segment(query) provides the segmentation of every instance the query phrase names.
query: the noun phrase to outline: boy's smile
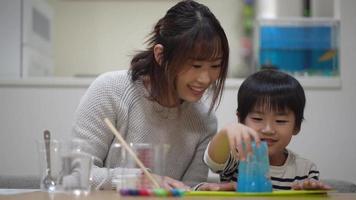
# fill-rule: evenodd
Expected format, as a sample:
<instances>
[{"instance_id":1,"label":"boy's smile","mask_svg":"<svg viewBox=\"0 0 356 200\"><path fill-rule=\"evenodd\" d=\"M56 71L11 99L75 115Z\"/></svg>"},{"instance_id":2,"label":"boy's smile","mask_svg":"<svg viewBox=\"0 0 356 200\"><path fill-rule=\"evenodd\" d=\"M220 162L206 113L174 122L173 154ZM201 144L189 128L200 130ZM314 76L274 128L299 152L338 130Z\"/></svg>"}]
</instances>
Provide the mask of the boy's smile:
<instances>
[{"instance_id":1,"label":"boy's smile","mask_svg":"<svg viewBox=\"0 0 356 200\"><path fill-rule=\"evenodd\" d=\"M245 120L245 125L253 129L258 132L262 141L266 141L268 145L269 153L270 164L279 166L284 164L286 157L284 153L286 147L289 143L293 135L295 135L297 132L295 128L295 116L293 111L287 109L282 112L276 112L269 109L253 109L247 116Z\"/></svg>"},{"instance_id":2,"label":"boy's smile","mask_svg":"<svg viewBox=\"0 0 356 200\"><path fill-rule=\"evenodd\" d=\"M278 142L278 140L270 138L261 138L261 141L265 141L269 147L273 145L274 145L274 143Z\"/></svg>"}]
</instances>

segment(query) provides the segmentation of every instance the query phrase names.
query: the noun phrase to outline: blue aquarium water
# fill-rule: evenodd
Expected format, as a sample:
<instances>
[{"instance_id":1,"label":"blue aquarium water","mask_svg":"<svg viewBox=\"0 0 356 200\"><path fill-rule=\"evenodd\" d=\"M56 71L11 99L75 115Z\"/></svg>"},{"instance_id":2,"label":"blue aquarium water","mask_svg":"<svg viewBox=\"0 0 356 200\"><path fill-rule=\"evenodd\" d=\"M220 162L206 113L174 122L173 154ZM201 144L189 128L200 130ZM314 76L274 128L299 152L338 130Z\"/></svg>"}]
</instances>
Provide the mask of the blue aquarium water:
<instances>
[{"instance_id":1,"label":"blue aquarium water","mask_svg":"<svg viewBox=\"0 0 356 200\"><path fill-rule=\"evenodd\" d=\"M248 156L245 161L239 161L238 169L238 173L237 192L272 192L272 186L271 181L269 175L269 167L268 148L266 142L262 142L257 148L255 143L252 143L252 148L253 154Z\"/></svg>"},{"instance_id":2,"label":"blue aquarium water","mask_svg":"<svg viewBox=\"0 0 356 200\"><path fill-rule=\"evenodd\" d=\"M262 25L260 28L260 37L259 60L260 66L265 65L272 65L280 70L292 73L299 73L303 74L331 76L339 74L338 65L339 53L337 43L337 34L334 26L327 25L299 26L286 26Z\"/></svg>"}]
</instances>

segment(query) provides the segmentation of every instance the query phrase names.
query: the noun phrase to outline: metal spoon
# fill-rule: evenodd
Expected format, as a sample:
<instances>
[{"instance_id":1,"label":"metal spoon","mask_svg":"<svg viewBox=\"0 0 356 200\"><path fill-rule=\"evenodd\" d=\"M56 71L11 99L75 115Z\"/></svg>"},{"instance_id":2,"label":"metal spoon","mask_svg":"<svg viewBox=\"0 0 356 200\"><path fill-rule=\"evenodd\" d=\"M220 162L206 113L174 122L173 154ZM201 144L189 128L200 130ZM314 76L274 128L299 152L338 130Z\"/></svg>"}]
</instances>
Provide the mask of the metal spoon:
<instances>
[{"instance_id":1,"label":"metal spoon","mask_svg":"<svg viewBox=\"0 0 356 200\"><path fill-rule=\"evenodd\" d=\"M45 130L44 133L45 148L46 154L46 163L47 161L46 175L44 179L42 181L44 188L48 190L49 191L54 191L56 183L55 182L51 174L51 167L50 150L50 132L47 130Z\"/></svg>"}]
</instances>

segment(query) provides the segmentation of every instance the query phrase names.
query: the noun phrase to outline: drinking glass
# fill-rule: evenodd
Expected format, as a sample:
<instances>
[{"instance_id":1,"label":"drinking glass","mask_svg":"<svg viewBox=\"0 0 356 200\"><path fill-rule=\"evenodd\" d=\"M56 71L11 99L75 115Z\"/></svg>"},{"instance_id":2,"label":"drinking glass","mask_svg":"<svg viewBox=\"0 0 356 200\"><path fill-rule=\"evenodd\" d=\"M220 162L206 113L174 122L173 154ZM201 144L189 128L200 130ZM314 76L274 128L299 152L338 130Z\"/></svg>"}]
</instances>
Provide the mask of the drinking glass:
<instances>
[{"instance_id":1,"label":"drinking glass","mask_svg":"<svg viewBox=\"0 0 356 200\"><path fill-rule=\"evenodd\" d=\"M111 177L112 185L116 190L127 189L154 189L155 187L151 180L145 175L135 160L121 144L117 143L113 143L111 146L108 157L107 165L108 167L108 176ZM135 143L130 143L129 146L133 151L148 171L149 171L159 185L162 182L161 177L165 176L166 157L169 149L169 145L165 144L136 143Z\"/></svg>"},{"instance_id":2,"label":"drinking glass","mask_svg":"<svg viewBox=\"0 0 356 200\"><path fill-rule=\"evenodd\" d=\"M42 190L50 192L65 192L77 194L88 194L91 189L91 172L93 164L93 160L91 156L86 153L89 146L85 141L81 140L64 141L50 140L49 150L48 154L46 150L46 145L44 141L39 141L37 142L39 157L39 166L41 177L41 181L40 186ZM44 179L49 177L53 182L53 187L49 188L45 187L44 183L45 183ZM46 161L49 157L49 162Z\"/></svg>"},{"instance_id":3,"label":"drinking glass","mask_svg":"<svg viewBox=\"0 0 356 200\"><path fill-rule=\"evenodd\" d=\"M60 177L58 181L59 186L62 191L71 192L76 194L80 194L82 193L86 194L90 192L91 188L91 174L93 163L92 155L87 154L89 146L84 140L74 140L69 142L64 143L61 155L62 163Z\"/></svg>"}]
</instances>

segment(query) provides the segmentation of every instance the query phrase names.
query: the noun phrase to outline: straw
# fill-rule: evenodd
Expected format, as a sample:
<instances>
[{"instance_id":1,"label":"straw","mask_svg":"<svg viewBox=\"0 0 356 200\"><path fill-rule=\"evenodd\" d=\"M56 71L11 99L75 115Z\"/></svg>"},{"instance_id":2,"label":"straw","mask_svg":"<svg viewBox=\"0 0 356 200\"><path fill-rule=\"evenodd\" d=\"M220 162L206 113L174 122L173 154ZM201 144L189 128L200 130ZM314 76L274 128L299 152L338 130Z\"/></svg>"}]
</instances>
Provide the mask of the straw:
<instances>
[{"instance_id":1,"label":"straw","mask_svg":"<svg viewBox=\"0 0 356 200\"><path fill-rule=\"evenodd\" d=\"M159 184L149 171L148 171L144 165L139 159L134 152L127 143L122 137L121 135L108 118L105 118L104 120L107 125L123 146L134 159L138 165L142 170L149 180L154 184L156 188L160 188Z\"/></svg>"}]
</instances>

